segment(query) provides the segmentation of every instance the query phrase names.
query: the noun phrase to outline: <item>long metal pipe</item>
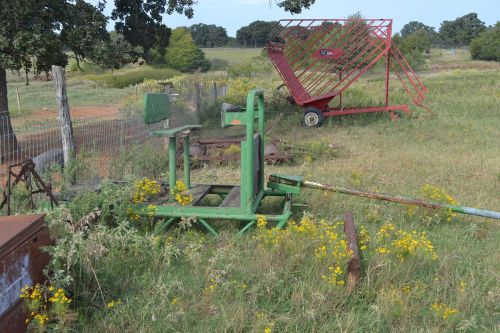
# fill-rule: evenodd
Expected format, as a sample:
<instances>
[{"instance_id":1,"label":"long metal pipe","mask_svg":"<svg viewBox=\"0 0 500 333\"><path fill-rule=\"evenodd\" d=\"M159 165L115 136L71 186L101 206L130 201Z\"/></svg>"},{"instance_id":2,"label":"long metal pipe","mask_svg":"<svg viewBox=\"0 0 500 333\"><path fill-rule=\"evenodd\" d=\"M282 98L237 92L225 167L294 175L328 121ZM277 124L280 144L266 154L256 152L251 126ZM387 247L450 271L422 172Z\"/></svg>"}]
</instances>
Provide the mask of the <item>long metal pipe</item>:
<instances>
[{"instance_id":1,"label":"long metal pipe","mask_svg":"<svg viewBox=\"0 0 500 333\"><path fill-rule=\"evenodd\" d=\"M418 199L414 199L398 196L393 196L372 192L352 189L303 180L301 185L304 187L340 193L352 195L374 199L411 205L434 209L448 209L454 212L459 213L496 219L500 219L500 212L469 207L432 202L429 202Z\"/></svg>"}]
</instances>

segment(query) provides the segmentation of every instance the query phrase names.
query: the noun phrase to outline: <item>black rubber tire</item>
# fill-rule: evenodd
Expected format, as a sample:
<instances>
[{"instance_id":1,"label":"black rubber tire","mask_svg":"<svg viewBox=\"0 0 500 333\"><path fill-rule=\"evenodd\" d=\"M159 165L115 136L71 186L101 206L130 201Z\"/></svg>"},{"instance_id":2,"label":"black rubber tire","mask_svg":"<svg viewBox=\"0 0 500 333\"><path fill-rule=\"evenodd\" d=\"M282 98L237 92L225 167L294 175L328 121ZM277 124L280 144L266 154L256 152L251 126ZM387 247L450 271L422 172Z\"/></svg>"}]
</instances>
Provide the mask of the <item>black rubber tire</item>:
<instances>
[{"instance_id":1,"label":"black rubber tire","mask_svg":"<svg viewBox=\"0 0 500 333\"><path fill-rule=\"evenodd\" d=\"M302 121L303 126L308 127L320 127L324 124L325 118L322 111L314 107L309 107L305 109L304 114Z\"/></svg>"}]
</instances>

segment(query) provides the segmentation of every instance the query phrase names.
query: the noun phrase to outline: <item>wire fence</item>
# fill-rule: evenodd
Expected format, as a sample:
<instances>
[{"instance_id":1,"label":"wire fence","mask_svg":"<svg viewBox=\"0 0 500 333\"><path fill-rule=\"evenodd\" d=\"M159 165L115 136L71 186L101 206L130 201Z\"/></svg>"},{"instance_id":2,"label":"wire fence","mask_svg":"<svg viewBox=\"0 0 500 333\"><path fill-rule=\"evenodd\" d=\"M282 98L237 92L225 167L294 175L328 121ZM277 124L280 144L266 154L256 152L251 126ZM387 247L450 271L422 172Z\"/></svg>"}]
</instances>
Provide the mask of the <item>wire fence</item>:
<instances>
[{"instance_id":1,"label":"wire fence","mask_svg":"<svg viewBox=\"0 0 500 333\"><path fill-rule=\"evenodd\" d=\"M115 156L123 149L149 141L163 143L162 139L153 139L147 130L142 117L143 108L142 103L144 93L161 91L169 94L172 106L171 127L187 124L199 124L201 117L212 107L217 104L219 99L227 95L226 84L214 82L205 83L201 82L193 82L188 84L166 85L144 85L134 86L136 98L121 107L93 107L88 113L82 112L74 112L69 101L76 154L89 151L102 154L109 158ZM41 110L30 114L13 117L9 120L6 116L0 116L0 188L5 186L8 174L9 165L17 164L27 159L32 159L45 153L55 157L58 152L62 152L62 143L61 134L55 110ZM49 159L48 163L53 162Z\"/></svg>"}]
</instances>

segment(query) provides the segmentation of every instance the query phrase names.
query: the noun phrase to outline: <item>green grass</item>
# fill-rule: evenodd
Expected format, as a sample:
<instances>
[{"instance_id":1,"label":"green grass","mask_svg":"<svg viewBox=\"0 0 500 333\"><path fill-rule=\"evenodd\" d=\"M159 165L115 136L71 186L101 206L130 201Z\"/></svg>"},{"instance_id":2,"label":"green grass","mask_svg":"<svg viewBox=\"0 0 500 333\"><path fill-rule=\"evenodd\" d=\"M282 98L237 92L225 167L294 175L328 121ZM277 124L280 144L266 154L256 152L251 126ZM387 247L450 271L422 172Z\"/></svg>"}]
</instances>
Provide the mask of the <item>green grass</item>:
<instances>
[{"instance_id":1,"label":"green grass","mask_svg":"<svg viewBox=\"0 0 500 333\"><path fill-rule=\"evenodd\" d=\"M166 234L155 235L146 223L128 222L116 200L127 193L105 189L97 195L88 194L72 204L80 207L101 205L106 213L101 226L85 235L60 230L66 228L67 211L58 209L48 217L54 234L64 235L55 252L59 271L51 279L66 286L73 293L76 331L88 332L262 332L269 328L274 332L449 332L453 331L486 332L498 330L498 274L500 231L497 221L459 215L451 223L439 220L439 214L422 210L408 211L406 206L307 190L296 200L304 205L294 207L294 220L300 220L305 212L330 223L341 220L345 211L353 211L356 225L365 227L371 236L371 247L363 251L362 278L356 290L349 295L345 287L331 285L321 277L334 262L333 256L319 262L314 255L318 244L312 236L282 241L278 247L268 247L256 238L258 232L254 229L242 238L235 237L236 223L215 223L222 232L220 238L214 238L194 224L170 229ZM415 109L413 115L392 122L387 114L360 115L331 118L323 128L307 129L300 126L300 112L288 105L267 103L268 126L274 125L268 135L294 154L294 161L287 164L266 167L266 174L281 173L300 175L309 180L411 197L420 197L423 184L432 184L446 191L461 204L500 211L500 111L499 107L500 71L493 67L488 70L448 70L423 76L423 80L429 91L425 104L434 112ZM394 257L377 254L375 236L382 225L388 222L405 231L426 232L438 255L437 261L417 253L402 261ZM200 168L193 171L192 183L238 183L240 170L233 164ZM366 79L359 82L344 97L353 104L382 103L381 80ZM459 311L445 319L431 309L433 303L443 303ZM132 153L122 157L129 164L148 165L147 156ZM395 103L405 103L407 99L403 89L394 82L392 90ZM215 119L201 135L224 136ZM134 171L140 176L154 176L149 167ZM120 299L122 303L109 309L105 304ZM121 217L117 220L110 219L110 209ZM330 145L338 152L322 153ZM85 214L70 205L77 217ZM280 113L285 114L281 121L275 117ZM150 163L161 163L155 157Z\"/></svg>"},{"instance_id":2,"label":"green grass","mask_svg":"<svg viewBox=\"0 0 500 333\"><path fill-rule=\"evenodd\" d=\"M244 60L249 60L256 56L260 56L263 48L204 48L203 50L206 56L210 60L216 59L220 59L227 60L231 64Z\"/></svg>"},{"instance_id":3,"label":"green grass","mask_svg":"<svg viewBox=\"0 0 500 333\"><path fill-rule=\"evenodd\" d=\"M16 117L29 114L33 111L47 109L52 110L56 109L55 93L54 89L53 82L30 81L28 86L21 82L16 82L8 81L8 92L9 106L12 116ZM120 104L125 97L133 91L129 89L105 88L95 82L84 80L68 80L67 85L67 93L70 106L103 106L116 104ZM20 111L17 104L16 87L19 93L21 109Z\"/></svg>"}]
</instances>

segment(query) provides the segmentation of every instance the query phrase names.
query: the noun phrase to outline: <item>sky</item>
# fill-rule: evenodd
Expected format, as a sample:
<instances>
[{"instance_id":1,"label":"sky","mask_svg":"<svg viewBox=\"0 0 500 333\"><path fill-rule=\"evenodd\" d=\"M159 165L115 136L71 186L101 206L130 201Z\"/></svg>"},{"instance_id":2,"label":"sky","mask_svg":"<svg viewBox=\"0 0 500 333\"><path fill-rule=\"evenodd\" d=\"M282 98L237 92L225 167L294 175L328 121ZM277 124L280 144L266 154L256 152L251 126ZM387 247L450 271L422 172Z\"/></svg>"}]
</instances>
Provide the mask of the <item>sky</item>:
<instances>
[{"instance_id":1,"label":"sky","mask_svg":"<svg viewBox=\"0 0 500 333\"><path fill-rule=\"evenodd\" d=\"M194 17L189 19L179 14L165 15L164 22L168 27L188 26L198 23L214 24L225 27L229 36L235 37L236 32L239 28L257 20L269 21L290 18L344 18L359 11L366 18L393 18L393 32L397 32L407 23L411 21L419 21L434 28L438 31L441 22L445 20L452 20L471 12L476 12L481 20L487 25L491 25L500 20L500 0L342 0L316 0L309 10L304 10L300 15L291 15L275 5L275 0L199 0L194 7ZM114 0L109 0L105 13L110 16ZM113 30L114 24L111 20L108 29ZM86 0L90 2L96 4L98 0Z\"/></svg>"}]
</instances>

